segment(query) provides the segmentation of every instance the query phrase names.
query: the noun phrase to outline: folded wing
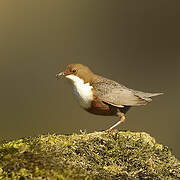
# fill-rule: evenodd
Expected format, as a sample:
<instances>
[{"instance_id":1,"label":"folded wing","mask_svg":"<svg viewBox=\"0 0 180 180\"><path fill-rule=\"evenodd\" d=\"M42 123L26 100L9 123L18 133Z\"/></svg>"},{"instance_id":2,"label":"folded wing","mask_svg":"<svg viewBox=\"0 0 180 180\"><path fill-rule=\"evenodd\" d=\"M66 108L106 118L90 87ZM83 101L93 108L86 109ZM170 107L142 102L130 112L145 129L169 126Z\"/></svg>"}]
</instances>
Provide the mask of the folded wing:
<instances>
[{"instance_id":1,"label":"folded wing","mask_svg":"<svg viewBox=\"0 0 180 180\"><path fill-rule=\"evenodd\" d=\"M146 93L139 91L135 91L137 90L130 89L116 82L105 78L101 78L101 80L99 80L92 84L96 91L96 95L100 100L104 102L112 105L117 107L132 106L136 106L145 105L149 102L152 101L151 97L163 94L161 93Z\"/></svg>"}]
</instances>

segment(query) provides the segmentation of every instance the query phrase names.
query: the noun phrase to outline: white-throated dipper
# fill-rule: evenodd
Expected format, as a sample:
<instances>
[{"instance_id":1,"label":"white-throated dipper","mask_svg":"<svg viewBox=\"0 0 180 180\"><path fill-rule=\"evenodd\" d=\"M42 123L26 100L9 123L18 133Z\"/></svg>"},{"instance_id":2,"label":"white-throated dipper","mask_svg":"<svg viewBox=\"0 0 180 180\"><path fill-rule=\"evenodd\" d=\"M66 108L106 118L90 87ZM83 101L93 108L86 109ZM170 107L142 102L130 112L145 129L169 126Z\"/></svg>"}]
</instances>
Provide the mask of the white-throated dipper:
<instances>
[{"instance_id":1,"label":"white-throated dipper","mask_svg":"<svg viewBox=\"0 0 180 180\"><path fill-rule=\"evenodd\" d=\"M145 105L152 101L151 97L160 95L163 93L147 93L130 89L114 81L95 74L86 66L81 64L71 64L66 67L64 72L59 73L55 76L59 79L61 75L65 77L72 83L73 91L80 105L84 109L89 112L97 115L112 116L117 116L121 119L118 122L107 130L112 130L120 124L125 121L125 113L129 110L131 106L136 106Z\"/></svg>"}]
</instances>

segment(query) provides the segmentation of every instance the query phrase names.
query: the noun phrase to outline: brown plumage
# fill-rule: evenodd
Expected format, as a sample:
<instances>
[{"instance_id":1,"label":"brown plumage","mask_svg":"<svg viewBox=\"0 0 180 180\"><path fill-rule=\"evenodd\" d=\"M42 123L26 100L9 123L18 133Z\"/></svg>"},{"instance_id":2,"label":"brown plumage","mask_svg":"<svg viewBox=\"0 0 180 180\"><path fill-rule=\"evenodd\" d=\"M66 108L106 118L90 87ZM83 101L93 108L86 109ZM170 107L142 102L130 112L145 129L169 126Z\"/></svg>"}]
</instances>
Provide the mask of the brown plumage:
<instances>
[{"instance_id":1,"label":"brown plumage","mask_svg":"<svg viewBox=\"0 0 180 180\"><path fill-rule=\"evenodd\" d=\"M99 115L112 116L116 116L120 117L120 121L107 130L111 130L121 123L125 120L125 114L131 106L138 106L145 105L152 101L151 97L160 95L163 93L147 93L130 89L114 81L95 74L91 71L88 67L81 64L71 64L67 66L65 71L56 75L57 79L62 75L63 75L70 80L73 85L74 91L82 107L87 111L94 114Z\"/></svg>"}]
</instances>

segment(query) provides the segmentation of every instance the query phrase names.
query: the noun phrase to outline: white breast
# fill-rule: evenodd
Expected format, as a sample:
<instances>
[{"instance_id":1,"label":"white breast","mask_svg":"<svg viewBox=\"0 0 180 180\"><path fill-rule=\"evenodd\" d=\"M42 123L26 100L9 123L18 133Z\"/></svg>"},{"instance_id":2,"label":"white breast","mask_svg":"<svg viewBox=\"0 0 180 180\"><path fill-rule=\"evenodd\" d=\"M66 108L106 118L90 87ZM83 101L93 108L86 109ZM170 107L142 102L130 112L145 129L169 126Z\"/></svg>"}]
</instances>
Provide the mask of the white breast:
<instances>
[{"instance_id":1,"label":"white breast","mask_svg":"<svg viewBox=\"0 0 180 180\"><path fill-rule=\"evenodd\" d=\"M73 75L67 75L66 78L69 79L73 86L73 91L81 107L82 106L84 108L90 108L92 100L93 100L93 96L92 89L93 87L88 83L84 83L84 81L78 77Z\"/></svg>"}]
</instances>

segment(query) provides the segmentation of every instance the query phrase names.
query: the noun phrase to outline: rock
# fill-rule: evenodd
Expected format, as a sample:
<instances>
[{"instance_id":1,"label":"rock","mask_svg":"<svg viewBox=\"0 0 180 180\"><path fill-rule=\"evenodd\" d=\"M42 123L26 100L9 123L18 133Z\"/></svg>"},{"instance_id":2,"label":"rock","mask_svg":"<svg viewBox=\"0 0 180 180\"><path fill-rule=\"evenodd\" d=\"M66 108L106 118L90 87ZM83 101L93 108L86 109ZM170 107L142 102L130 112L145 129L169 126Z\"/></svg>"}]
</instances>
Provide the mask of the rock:
<instances>
[{"instance_id":1,"label":"rock","mask_svg":"<svg viewBox=\"0 0 180 180\"><path fill-rule=\"evenodd\" d=\"M146 133L142 132L124 132L115 131L111 132L96 132L88 134L84 133L80 134L66 135L44 135L37 137L24 138L6 143L0 145L0 179L17 179L21 180L28 179L47 179L51 180L55 179L64 180L66 179L71 180L92 179L96 180L123 179L131 180L142 179L154 179L152 180L161 179L180 179L180 162L174 157L166 146L156 143L155 139Z\"/></svg>"}]
</instances>

